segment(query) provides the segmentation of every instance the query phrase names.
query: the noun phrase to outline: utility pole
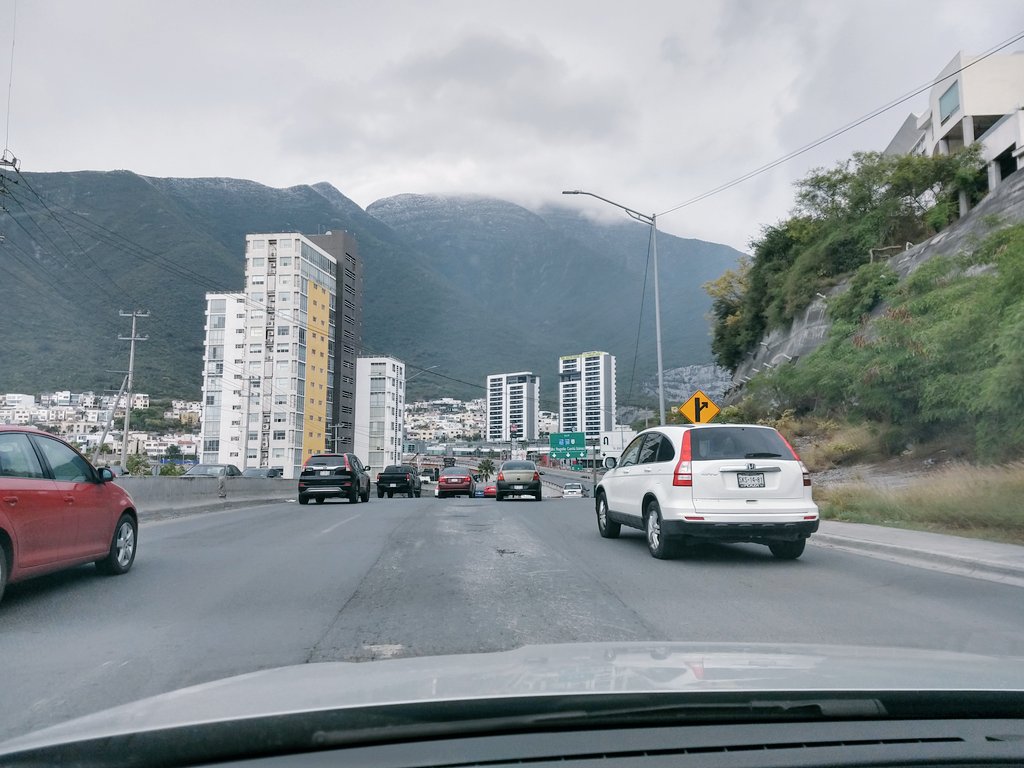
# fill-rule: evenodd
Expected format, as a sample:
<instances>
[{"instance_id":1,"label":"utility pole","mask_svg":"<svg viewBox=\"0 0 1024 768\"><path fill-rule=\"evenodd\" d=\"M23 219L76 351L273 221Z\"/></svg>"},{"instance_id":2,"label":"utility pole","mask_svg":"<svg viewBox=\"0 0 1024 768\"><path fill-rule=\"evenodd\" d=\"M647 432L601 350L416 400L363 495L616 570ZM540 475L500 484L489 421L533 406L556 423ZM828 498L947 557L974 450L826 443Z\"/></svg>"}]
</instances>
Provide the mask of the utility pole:
<instances>
[{"instance_id":1,"label":"utility pole","mask_svg":"<svg viewBox=\"0 0 1024 768\"><path fill-rule=\"evenodd\" d=\"M148 311L133 310L132 312L119 311L119 316L132 318L132 328L130 337L119 336L118 340L130 340L130 352L127 379L124 426L123 433L121 463L122 470L127 472L127 449L130 421L130 417L133 395L134 373L135 341L148 341L148 336L137 336L136 329L137 318L150 316Z\"/></svg>"}]
</instances>

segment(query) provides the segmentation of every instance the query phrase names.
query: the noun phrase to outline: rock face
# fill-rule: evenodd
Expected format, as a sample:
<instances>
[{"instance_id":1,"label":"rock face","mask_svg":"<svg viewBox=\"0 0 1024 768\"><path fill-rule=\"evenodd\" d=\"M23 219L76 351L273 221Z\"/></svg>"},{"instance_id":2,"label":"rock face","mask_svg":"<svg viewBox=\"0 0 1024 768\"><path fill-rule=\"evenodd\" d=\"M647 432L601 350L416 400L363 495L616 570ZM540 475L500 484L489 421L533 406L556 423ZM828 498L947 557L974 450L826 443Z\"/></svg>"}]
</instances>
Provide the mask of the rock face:
<instances>
[{"instance_id":1,"label":"rock face","mask_svg":"<svg viewBox=\"0 0 1024 768\"><path fill-rule=\"evenodd\" d=\"M962 219L944 231L927 240L888 258L889 265L903 280L922 264L935 256L950 256L973 249L985 236L1002 226L1024 220L1024 172L1019 171L1010 176ZM742 385L755 375L772 367L793 363L817 349L828 337L831 327L826 305L827 299L845 292L850 287L847 279L816 299L786 328L776 328L764 337L756 350L737 369L732 378L730 403L742 397ZM880 313L885 307L878 307L874 313Z\"/></svg>"}]
</instances>

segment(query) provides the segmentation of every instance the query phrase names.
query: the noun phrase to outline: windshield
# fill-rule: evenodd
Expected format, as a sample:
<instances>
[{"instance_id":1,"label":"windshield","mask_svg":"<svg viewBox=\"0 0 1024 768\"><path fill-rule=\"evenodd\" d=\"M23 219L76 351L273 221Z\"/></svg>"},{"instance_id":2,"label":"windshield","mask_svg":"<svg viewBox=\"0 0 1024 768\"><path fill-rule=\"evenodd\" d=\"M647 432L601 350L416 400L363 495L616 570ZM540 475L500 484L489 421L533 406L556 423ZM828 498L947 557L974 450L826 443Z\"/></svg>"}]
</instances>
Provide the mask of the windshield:
<instances>
[{"instance_id":1,"label":"windshield","mask_svg":"<svg viewBox=\"0 0 1024 768\"><path fill-rule=\"evenodd\" d=\"M1024 670L1024 2L881 1L511 0L224 2L133 0L0 0L0 667L0 741L157 694L286 666L363 699L443 696L472 686L478 655L551 645L560 653L524 651L486 681L528 697L622 685L748 689L765 683L744 665L775 669L809 689L831 678L831 654L800 650L807 644L845 653L848 672L864 646L899 663L917 651L981 656L1009 670ZM422 660L421 675L374 689L394 661ZM692 643L709 663L656 646ZM938 671L909 661L898 683ZM273 695L245 694L245 707L277 706ZM573 666L573 653L606 667Z\"/></svg>"}]
</instances>

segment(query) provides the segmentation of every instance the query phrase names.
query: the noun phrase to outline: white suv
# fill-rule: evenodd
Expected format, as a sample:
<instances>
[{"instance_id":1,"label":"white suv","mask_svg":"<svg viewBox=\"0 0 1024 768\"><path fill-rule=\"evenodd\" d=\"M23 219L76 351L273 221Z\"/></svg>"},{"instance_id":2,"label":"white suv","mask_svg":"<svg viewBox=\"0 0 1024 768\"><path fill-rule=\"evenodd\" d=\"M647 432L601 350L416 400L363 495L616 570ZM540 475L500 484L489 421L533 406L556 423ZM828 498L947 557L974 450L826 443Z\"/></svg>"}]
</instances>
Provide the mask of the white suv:
<instances>
[{"instance_id":1,"label":"white suv","mask_svg":"<svg viewBox=\"0 0 1024 768\"><path fill-rule=\"evenodd\" d=\"M819 512L811 496L810 475L794 450L776 429L758 425L718 424L714 425L666 425L643 431L626 447L617 463L611 456L604 462L609 469L595 490L595 501L600 534L606 538L618 537L622 524L644 530L651 555L660 559L671 557L677 543L703 541L763 543L780 559L796 559L803 553L806 539L819 528Z\"/></svg>"}]
</instances>

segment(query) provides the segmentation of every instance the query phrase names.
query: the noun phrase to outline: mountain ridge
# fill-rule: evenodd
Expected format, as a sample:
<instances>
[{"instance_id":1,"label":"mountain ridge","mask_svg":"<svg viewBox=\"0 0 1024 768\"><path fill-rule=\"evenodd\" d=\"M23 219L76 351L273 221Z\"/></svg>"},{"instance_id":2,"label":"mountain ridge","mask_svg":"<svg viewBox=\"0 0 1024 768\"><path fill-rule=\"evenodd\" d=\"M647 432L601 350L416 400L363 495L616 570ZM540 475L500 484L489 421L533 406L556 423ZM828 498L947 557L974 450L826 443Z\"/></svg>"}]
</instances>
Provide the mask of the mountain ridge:
<instances>
[{"instance_id":1,"label":"mountain ridge","mask_svg":"<svg viewBox=\"0 0 1024 768\"><path fill-rule=\"evenodd\" d=\"M130 330L117 312L134 308L151 309L151 319L142 321L138 331L151 339L137 348L137 387L154 395L196 396L200 388L204 292L243 290L244 236L248 232L346 230L356 238L365 273L363 345L366 354L393 354L416 368L438 367L410 382L410 394L480 396L487 373L528 368L540 373L547 398L553 395L558 355L602 347L619 356L620 379L635 353L640 302L646 301L640 332L645 341L652 327L650 298L643 298L642 257L615 251L643 241L646 228L623 234L618 227L636 230L630 222L597 232L587 229L601 226L556 208L540 212L488 196L399 195L374 201L365 210L326 181L277 189L246 179L141 176L130 171L5 174L7 213L0 217L4 271L12 287L11 300L0 305L0 325L18 330L0 350L0 391L110 388L119 383L128 345L116 339ZM705 313L711 305L695 277L683 291L661 279L667 366L707 362L711 357ZM740 252L716 245L710 278L733 266ZM669 255L661 269L673 274L671 254L684 247L671 235L660 234L659 250ZM638 367L644 376L653 373L653 342L641 344Z\"/></svg>"}]
</instances>

